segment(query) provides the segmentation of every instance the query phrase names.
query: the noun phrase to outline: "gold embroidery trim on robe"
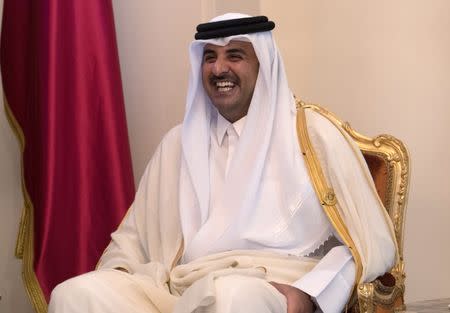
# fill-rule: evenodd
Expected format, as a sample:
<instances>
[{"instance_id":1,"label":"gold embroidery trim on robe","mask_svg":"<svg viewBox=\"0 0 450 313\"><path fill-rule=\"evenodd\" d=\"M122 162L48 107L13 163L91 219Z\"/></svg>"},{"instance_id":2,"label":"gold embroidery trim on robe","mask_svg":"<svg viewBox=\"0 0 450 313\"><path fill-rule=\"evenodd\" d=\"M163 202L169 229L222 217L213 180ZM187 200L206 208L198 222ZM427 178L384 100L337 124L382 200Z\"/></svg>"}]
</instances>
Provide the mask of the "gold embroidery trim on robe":
<instances>
[{"instance_id":1,"label":"gold embroidery trim on robe","mask_svg":"<svg viewBox=\"0 0 450 313\"><path fill-rule=\"evenodd\" d=\"M329 187L308 134L305 112L305 106L303 102L296 100L297 110L297 117L296 124L299 146L304 157L307 168L316 193L325 212L329 220L345 244L349 249L354 259L356 266L355 282L354 289L357 285L362 275L362 263L360 255L339 212L336 207L338 201L333 189Z\"/></svg>"}]
</instances>

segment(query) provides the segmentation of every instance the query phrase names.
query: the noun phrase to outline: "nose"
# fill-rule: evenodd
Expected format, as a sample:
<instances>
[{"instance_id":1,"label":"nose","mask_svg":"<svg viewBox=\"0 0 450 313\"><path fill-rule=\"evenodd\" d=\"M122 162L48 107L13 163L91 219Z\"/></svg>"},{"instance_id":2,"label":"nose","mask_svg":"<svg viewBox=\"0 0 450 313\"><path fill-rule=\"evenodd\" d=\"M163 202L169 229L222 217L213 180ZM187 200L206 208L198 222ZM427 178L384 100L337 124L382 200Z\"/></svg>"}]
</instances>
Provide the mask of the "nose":
<instances>
[{"instance_id":1,"label":"nose","mask_svg":"<svg viewBox=\"0 0 450 313\"><path fill-rule=\"evenodd\" d=\"M213 66L213 74L216 76L220 76L230 71L229 66L227 62L222 58L217 58Z\"/></svg>"}]
</instances>

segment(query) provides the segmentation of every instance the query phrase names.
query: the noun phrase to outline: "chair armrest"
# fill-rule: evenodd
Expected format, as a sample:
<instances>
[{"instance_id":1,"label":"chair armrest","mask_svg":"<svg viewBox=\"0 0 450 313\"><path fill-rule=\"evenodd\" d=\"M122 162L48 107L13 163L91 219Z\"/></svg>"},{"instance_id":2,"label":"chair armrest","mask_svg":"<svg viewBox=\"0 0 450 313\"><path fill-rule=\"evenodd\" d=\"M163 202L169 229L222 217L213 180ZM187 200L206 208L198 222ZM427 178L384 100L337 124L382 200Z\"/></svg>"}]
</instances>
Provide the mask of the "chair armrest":
<instances>
[{"instance_id":1,"label":"chair armrest","mask_svg":"<svg viewBox=\"0 0 450 313\"><path fill-rule=\"evenodd\" d=\"M369 313L386 313L404 310L405 308L403 296L405 288L403 281L396 279L391 273L387 273L372 282L359 284L357 290L358 305L355 305L355 310L352 312Z\"/></svg>"}]
</instances>

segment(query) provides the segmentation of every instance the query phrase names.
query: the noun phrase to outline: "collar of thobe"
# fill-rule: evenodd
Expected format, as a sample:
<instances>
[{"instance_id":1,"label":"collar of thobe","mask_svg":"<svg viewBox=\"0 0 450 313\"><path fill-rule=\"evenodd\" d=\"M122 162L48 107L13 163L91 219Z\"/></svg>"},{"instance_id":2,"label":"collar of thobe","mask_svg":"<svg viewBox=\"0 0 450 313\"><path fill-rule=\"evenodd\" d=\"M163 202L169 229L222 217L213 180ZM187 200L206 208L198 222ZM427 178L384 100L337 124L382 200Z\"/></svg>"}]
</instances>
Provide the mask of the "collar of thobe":
<instances>
[{"instance_id":1,"label":"collar of thobe","mask_svg":"<svg viewBox=\"0 0 450 313\"><path fill-rule=\"evenodd\" d=\"M225 119L222 115L218 114L217 115L216 130L215 132L217 137L217 141L221 147L224 141L225 135L225 134L231 130L234 130L235 135L236 135L238 139L240 137L245 124L246 117L245 116L233 123L232 123Z\"/></svg>"}]
</instances>

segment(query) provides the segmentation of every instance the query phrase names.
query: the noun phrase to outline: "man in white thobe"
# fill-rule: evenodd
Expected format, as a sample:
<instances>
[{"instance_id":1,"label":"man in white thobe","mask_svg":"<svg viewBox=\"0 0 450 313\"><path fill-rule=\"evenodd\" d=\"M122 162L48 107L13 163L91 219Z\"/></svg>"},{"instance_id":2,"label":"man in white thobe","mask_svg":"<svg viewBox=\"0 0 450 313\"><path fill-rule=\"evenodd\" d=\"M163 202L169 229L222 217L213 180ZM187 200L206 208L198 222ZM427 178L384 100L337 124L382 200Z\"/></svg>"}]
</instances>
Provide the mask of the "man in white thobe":
<instances>
[{"instance_id":1,"label":"man in white thobe","mask_svg":"<svg viewBox=\"0 0 450 313\"><path fill-rule=\"evenodd\" d=\"M198 32L190 47L191 70L184 122L166 135L157 149L142 178L133 204L102 257L97 270L69 280L57 286L52 294L48 312L66 313L71 312L218 312L342 312L357 282L374 280L393 266L396 255L393 231L355 147L336 126L318 113L305 111L305 123L325 173L336 193L339 209L358 254L358 263L347 246L341 243L342 235L324 210L299 146L296 125L297 110L294 98L288 87L284 66L270 31L275 25L264 17L251 17L240 14L225 14L197 27Z\"/></svg>"}]
</instances>

